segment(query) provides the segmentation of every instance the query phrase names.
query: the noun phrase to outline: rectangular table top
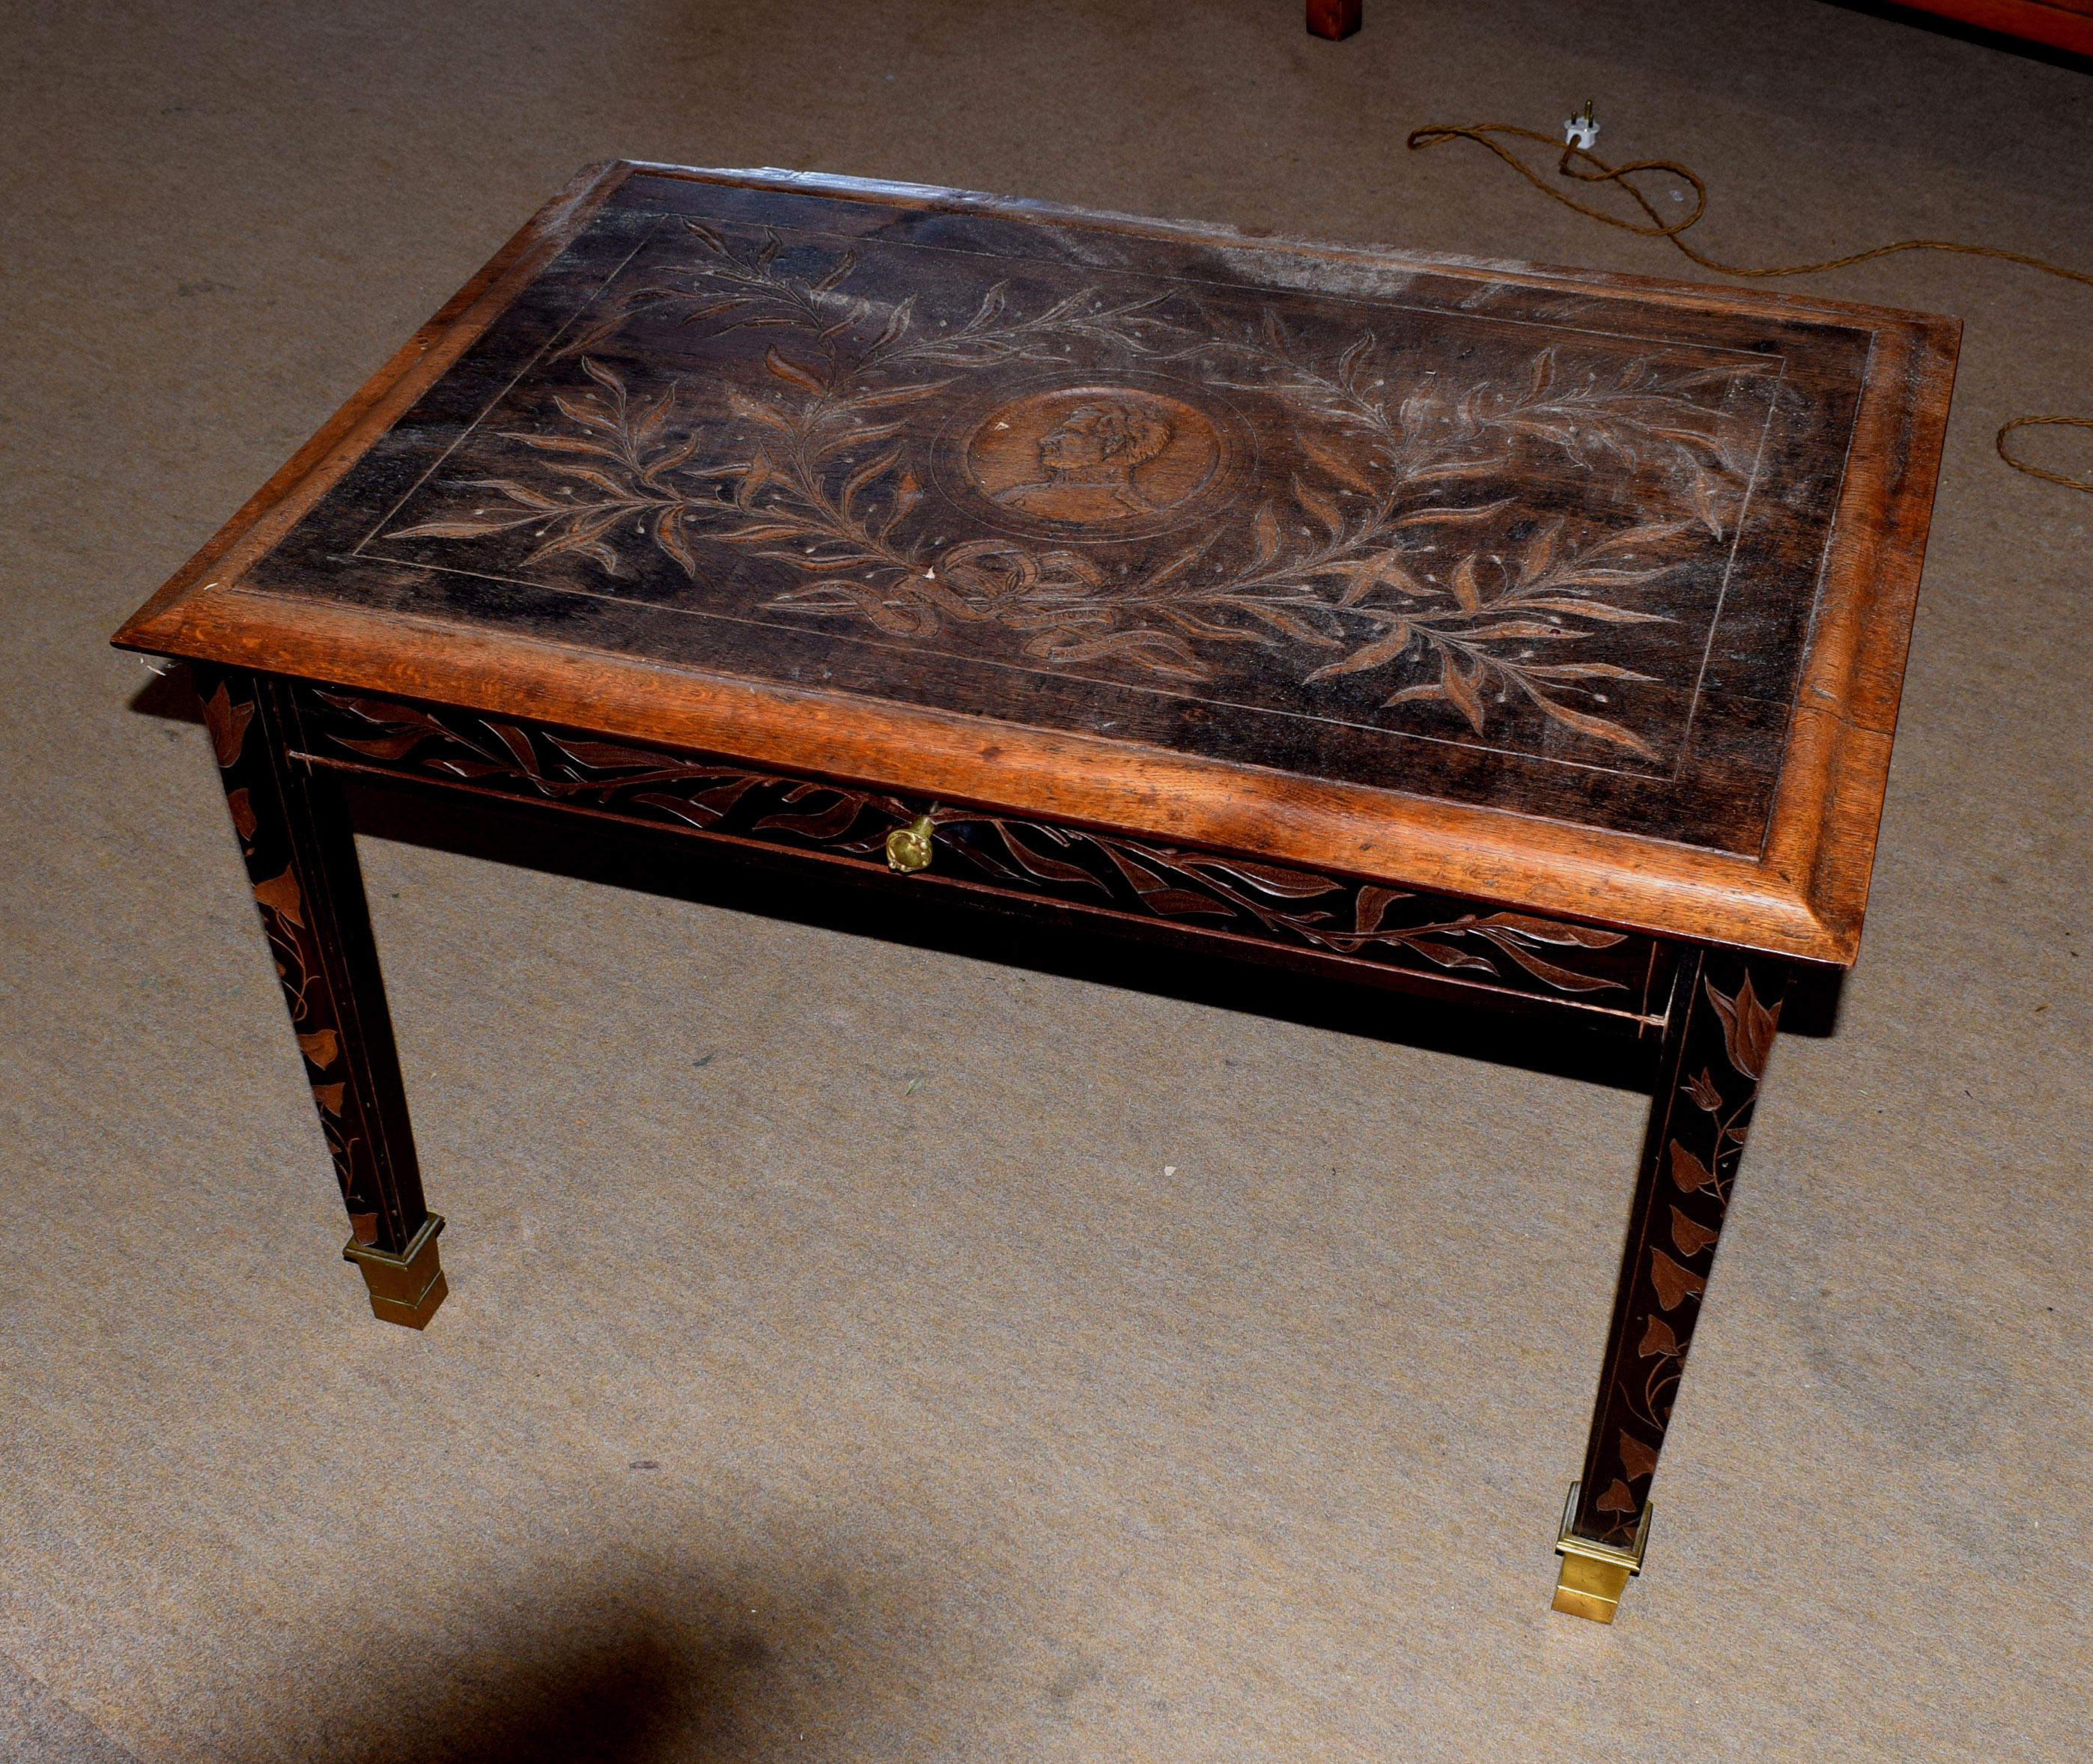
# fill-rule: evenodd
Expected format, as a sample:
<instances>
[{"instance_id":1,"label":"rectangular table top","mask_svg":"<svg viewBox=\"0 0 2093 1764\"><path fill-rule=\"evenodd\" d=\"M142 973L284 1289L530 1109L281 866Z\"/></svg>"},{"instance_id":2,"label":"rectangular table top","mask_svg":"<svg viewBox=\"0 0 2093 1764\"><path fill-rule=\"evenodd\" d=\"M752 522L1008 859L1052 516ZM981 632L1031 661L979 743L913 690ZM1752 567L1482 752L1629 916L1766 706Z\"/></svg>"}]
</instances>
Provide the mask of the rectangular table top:
<instances>
[{"instance_id":1,"label":"rectangular table top","mask_svg":"<svg viewBox=\"0 0 2093 1764\"><path fill-rule=\"evenodd\" d=\"M1954 320L1751 292L1285 241L925 189L789 173L704 171L622 163L592 170L540 215L120 634L126 645L450 702L1689 938L1844 962L1857 946L1959 328Z\"/></svg>"}]
</instances>

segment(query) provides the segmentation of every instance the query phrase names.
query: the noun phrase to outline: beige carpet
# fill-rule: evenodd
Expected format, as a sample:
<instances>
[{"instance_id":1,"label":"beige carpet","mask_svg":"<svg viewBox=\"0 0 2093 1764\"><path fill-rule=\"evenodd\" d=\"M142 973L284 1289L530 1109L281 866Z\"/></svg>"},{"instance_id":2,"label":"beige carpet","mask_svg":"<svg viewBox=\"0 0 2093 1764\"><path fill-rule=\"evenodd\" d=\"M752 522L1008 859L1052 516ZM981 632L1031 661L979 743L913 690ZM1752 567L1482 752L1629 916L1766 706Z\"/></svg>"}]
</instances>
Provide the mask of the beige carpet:
<instances>
[{"instance_id":1,"label":"beige carpet","mask_svg":"<svg viewBox=\"0 0 2093 1764\"><path fill-rule=\"evenodd\" d=\"M1666 248L1589 227L1467 148L1407 155L1402 134L1428 120L1554 122L1592 94L1611 150L1682 155L1717 186L1710 248L1774 262L1925 232L2093 262L2093 79L1806 0L1368 0L1367 31L1341 46L1306 38L1297 0L490 3L8 0L0 9L6 603L0 1042L4 1429L0 1437L0 1755L57 1760L1170 1761L2041 1761L2091 1756L2088 1289L2088 499L2006 471L1989 437L2014 412L2093 408L2093 293L1969 260L1897 258L1805 287L1966 315L1970 325L1865 950L1830 1035L1783 1038L1659 1484L1651 1564L1611 1630L1549 1613L1553 1527L1581 1448L1644 1099L1532 1052L1493 1062L1389 1000L1295 1000L1260 979L876 920L702 877L625 887L394 837L366 839L366 868L454 1296L425 1336L370 1319L200 730L105 635L578 164L605 156L817 167L1429 249L1673 274Z\"/></svg>"}]
</instances>

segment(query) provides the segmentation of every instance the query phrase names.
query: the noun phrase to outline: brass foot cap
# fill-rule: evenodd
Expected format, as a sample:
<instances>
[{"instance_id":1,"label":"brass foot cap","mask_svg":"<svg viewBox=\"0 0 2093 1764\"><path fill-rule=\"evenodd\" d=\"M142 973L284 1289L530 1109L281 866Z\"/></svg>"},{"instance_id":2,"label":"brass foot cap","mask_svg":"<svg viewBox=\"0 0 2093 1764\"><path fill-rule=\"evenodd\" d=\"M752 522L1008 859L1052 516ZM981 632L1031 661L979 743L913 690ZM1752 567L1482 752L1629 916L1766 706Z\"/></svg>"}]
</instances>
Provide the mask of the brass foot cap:
<instances>
[{"instance_id":1,"label":"brass foot cap","mask_svg":"<svg viewBox=\"0 0 2093 1764\"><path fill-rule=\"evenodd\" d=\"M1652 1504L1645 1501L1632 1548L1624 1550L1575 1536L1571 1530L1580 1484L1572 1483L1555 1549L1562 1561L1552 1604L1553 1610L1603 1623L1612 1623L1630 1577L1640 1573L1649 1532Z\"/></svg>"},{"instance_id":2,"label":"brass foot cap","mask_svg":"<svg viewBox=\"0 0 2093 1764\"><path fill-rule=\"evenodd\" d=\"M344 1248L344 1258L358 1266L366 1279L374 1315L379 1320L418 1329L425 1328L448 1295L448 1287L440 1264L436 1240L445 1223L441 1216L429 1214L403 1252L389 1252L352 1241Z\"/></svg>"}]
</instances>

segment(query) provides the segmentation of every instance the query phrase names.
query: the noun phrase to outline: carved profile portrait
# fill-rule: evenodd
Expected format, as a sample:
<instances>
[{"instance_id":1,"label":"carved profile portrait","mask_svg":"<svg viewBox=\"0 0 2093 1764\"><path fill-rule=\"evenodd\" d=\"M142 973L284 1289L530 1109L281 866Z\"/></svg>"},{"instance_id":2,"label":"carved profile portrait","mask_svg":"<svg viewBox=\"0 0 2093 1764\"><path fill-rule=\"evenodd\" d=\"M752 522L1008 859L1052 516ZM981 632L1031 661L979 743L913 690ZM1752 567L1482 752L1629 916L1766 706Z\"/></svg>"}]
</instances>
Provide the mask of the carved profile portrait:
<instances>
[{"instance_id":1,"label":"carved profile portrait","mask_svg":"<svg viewBox=\"0 0 2093 1764\"><path fill-rule=\"evenodd\" d=\"M1211 478L1221 448L1211 422L1182 401L1135 388L1092 385L1033 394L994 410L975 430L968 444L969 474L976 488L1002 509L1041 520L1082 526L1120 522L1164 513L1195 494Z\"/></svg>"}]
</instances>

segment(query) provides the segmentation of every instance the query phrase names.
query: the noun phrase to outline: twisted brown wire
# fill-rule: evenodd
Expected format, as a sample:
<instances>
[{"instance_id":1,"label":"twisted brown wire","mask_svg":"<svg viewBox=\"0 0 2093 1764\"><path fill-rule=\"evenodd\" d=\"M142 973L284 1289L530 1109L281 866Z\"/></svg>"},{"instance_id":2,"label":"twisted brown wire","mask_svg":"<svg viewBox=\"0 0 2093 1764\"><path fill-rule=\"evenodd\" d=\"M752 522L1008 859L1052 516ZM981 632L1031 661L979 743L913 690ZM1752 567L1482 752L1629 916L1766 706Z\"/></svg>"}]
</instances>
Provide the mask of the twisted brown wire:
<instances>
[{"instance_id":1,"label":"twisted brown wire","mask_svg":"<svg viewBox=\"0 0 2093 1764\"><path fill-rule=\"evenodd\" d=\"M2026 254L1955 241L1921 239L1903 240L1820 262L1755 268L1727 264L1703 254L1681 236L1703 218L1708 206L1708 186L1692 170L1675 162L1653 158L1612 167L1584 148L1560 143L1550 135L1513 125L1483 123L1473 125L1433 125L1414 130L1406 145L1416 151L1458 139L1472 140L1493 154L1548 196L1582 215L1638 236L1664 238L1696 265L1727 275L1757 278L1800 275L1845 267L1904 251L1930 250L1996 258L2091 286L2093 274L2070 269ZM1588 184L1613 183L1631 197L1651 223L1646 226L1586 204L1553 185L1497 137L1514 137L1562 149L1557 175ZM2040 468L2014 456L2006 447L2007 435L2023 427L2056 426L2093 428L2093 418L2060 416L2026 416L2013 418L2000 430L1994 443L2000 457L2014 469L2050 482L2093 494L2093 480L2074 479ZM1689 214L1668 223L1645 194L1629 180L1632 174L1661 171L1692 185L1697 198Z\"/></svg>"}]
</instances>

